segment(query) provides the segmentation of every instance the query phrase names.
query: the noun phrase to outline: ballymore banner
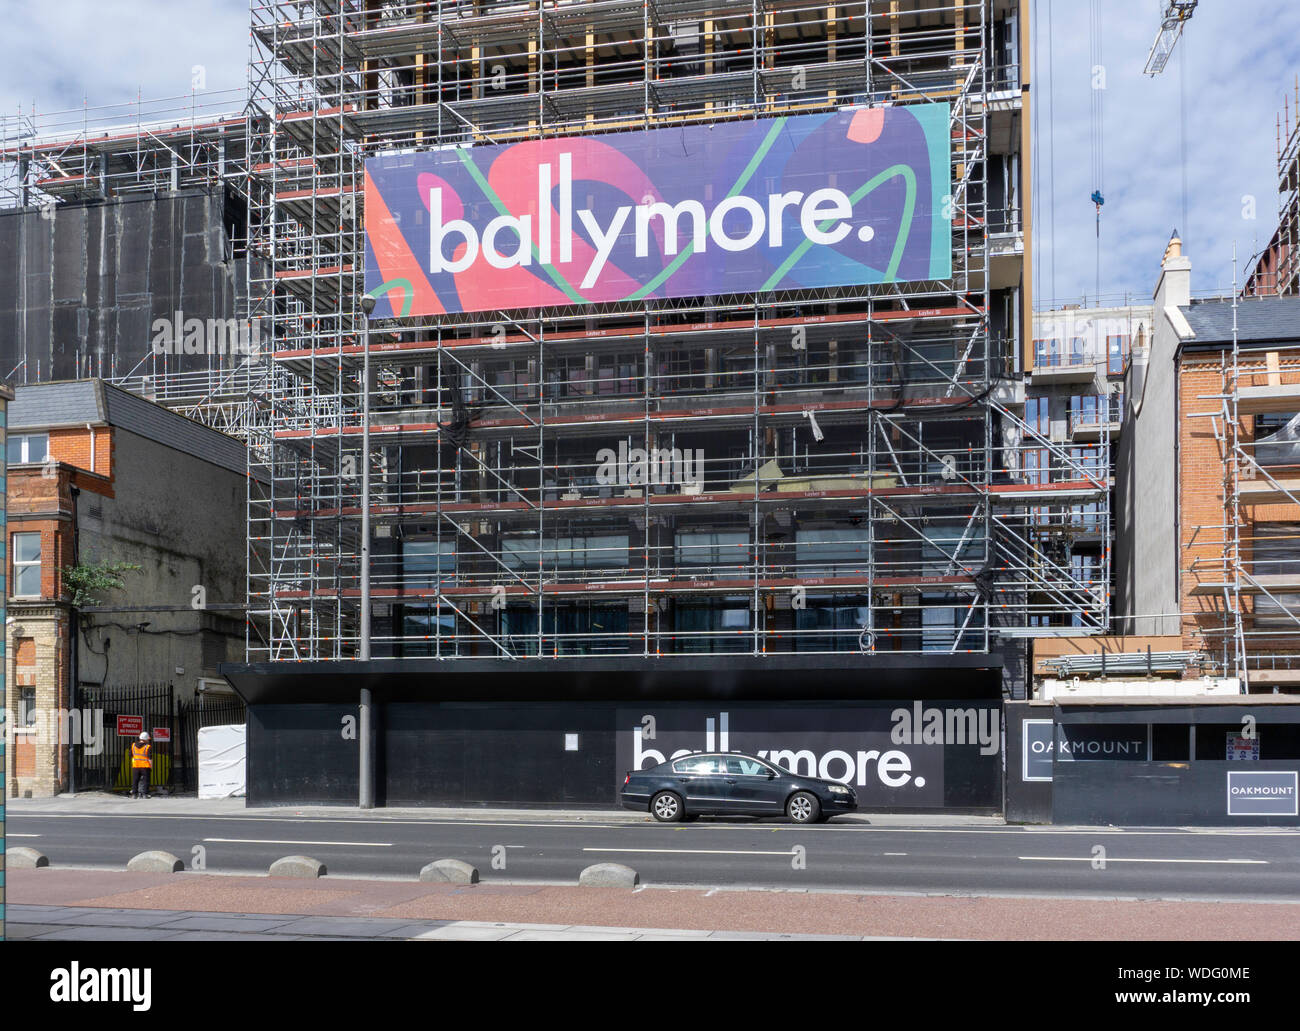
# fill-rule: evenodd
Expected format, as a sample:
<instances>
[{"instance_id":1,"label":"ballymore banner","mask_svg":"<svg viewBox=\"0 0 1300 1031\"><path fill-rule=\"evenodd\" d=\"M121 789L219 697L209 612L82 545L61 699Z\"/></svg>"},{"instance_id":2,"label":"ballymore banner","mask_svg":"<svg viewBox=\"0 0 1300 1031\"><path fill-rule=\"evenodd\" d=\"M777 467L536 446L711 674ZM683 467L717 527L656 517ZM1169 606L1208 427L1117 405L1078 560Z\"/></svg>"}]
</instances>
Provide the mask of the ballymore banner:
<instances>
[{"instance_id":1,"label":"ballymore banner","mask_svg":"<svg viewBox=\"0 0 1300 1031\"><path fill-rule=\"evenodd\" d=\"M483 146L387 153L365 162L365 290L377 299L376 318L788 290L949 278L952 257L949 107L944 104L842 109L831 113Z\"/></svg>"}]
</instances>

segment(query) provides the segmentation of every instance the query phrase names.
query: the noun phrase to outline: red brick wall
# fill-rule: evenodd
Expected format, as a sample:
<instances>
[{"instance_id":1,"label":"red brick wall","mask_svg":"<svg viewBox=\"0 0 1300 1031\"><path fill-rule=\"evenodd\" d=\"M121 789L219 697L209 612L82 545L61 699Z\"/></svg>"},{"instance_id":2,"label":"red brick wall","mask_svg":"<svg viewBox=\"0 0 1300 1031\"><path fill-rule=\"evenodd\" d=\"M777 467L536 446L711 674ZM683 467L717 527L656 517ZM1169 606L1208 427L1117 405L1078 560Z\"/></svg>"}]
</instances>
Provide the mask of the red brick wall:
<instances>
[{"instance_id":1,"label":"red brick wall","mask_svg":"<svg viewBox=\"0 0 1300 1031\"><path fill-rule=\"evenodd\" d=\"M97 427L94 431L94 453L92 466L92 431L82 428L51 430L49 434L50 457L57 462L62 462L86 470L92 470L100 475L112 476L112 431L105 427Z\"/></svg>"},{"instance_id":2,"label":"red brick wall","mask_svg":"<svg viewBox=\"0 0 1300 1031\"><path fill-rule=\"evenodd\" d=\"M1182 553L1181 598L1184 649L1223 654L1224 627L1233 625L1222 596L1195 596L1190 593L1197 580L1220 582L1230 570L1222 558L1231 544L1230 514L1225 499L1231 496L1231 470L1224 444L1216 439L1215 423L1224 436L1223 418L1198 417L1193 413L1222 413L1222 404L1212 396L1225 394L1229 387L1224 378L1224 354L1183 357L1179 371L1180 411L1179 425L1180 469L1179 500ZM1300 505L1243 506L1238 515L1241 560L1250 570L1251 544L1256 523L1280 521L1300 522ZM1283 383L1300 382L1300 350L1279 351ZM1254 417L1241 416L1238 426L1239 442L1248 444L1254 440ZM1273 638L1259 646L1268 650L1289 650L1300 646L1300 639ZM1261 367L1259 374L1240 377L1238 386L1263 385L1268 381ZM1241 598L1247 633L1252 629L1249 615L1254 607L1252 596ZM1263 365L1263 354L1253 352L1242 360L1253 367ZM1238 475L1245 480L1258 475L1253 468L1242 464Z\"/></svg>"}]
</instances>

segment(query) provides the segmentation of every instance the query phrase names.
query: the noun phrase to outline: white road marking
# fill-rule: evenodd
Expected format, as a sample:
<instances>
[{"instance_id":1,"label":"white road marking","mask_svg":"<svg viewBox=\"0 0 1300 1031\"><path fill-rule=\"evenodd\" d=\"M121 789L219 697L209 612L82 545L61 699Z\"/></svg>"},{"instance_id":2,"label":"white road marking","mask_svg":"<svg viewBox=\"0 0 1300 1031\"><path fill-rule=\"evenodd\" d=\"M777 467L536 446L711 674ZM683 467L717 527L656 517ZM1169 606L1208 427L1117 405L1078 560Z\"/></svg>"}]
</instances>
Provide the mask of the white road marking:
<instances>
[{"instance_id":1,"label":"white road marking","mask_svg":"<svg viewBox=\"0 0 1300 1031\"><path fill-rule=\"evenodd\" d=\"M886 852L882 855L889 856L907 856L909 853L901 852Z\"/></svg>"},{"instance_id":2,"label":"white road marking","mask_svg":"<svg viewBox=\"0 0 1300 1031\"><path fill-rule=\"evenodd\" d=\"M40 834L28 834L14 833L10 832L5 836L9 838L37 838L41 836Z\"/></svg>"},{"instance_id":3,"label":"white road marking","mask_svg":"<svg viewBox=\"0 0 1300 1031\"><path fill-rule=\"evenodd\" d=\"M315 841L264 839L239 839L217 838L203 838L203 843L237 843L260 844L296 845L337 846L378 847L393 847L393 843L358 842L352 841Z\"/></svg>"},{"instance_id":4,"label":"white road marking","mask_svg":"<svg viewBox=\"0 0 1300 1031\"><path fill-rule=\"evenodd\" d=\"M1119 858L1106 856L1104 863L1126 862L1133 863L1176 863L1226 865L1269 865L1269 861L1241 859L1204 859L1182 858ZM1083 857L1019 856L1018 859L1024 861L1084 862L1093 863L1096 857Z\"/></svg>"},{"instance_id":5,"label":"white road marking","mask_svg":"<svg viewBox=\"0 0 1300 1031\"><path fill-rule=\"evenodd\" d=\"M618 853L692 854L727 855L766 856L779 856L788 857L793 854L791 850L775 851L723 850L648 848L630 849L622 848L583 848L583 852Z\"/></svg>"}]
</instances>

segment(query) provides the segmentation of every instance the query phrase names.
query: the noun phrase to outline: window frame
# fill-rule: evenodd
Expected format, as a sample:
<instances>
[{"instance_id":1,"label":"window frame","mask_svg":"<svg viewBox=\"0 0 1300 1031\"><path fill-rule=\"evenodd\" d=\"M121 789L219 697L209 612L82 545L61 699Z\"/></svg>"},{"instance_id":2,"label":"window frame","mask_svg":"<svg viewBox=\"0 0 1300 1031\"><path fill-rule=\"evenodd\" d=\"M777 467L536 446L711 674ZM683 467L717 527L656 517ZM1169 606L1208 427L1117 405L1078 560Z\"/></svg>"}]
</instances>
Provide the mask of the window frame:
<instances>
[{"instance_id":1,"label":"window frame","mask_svg":"<svg viewBox=\"0 0 1300 1031\"><path fill-rule=\"evenodd\" d=\"M10 569L12 597L25 599L42 597L41 585L42 577L43 547L42 534L38 531L16 531L10 535ZM36 558L20 560L18 538L35 538L37 545ZM35 593L23 593L20 589L20 570L25 572L33 568L36 572L37 586Z\"/></svg>"}]
</instances>

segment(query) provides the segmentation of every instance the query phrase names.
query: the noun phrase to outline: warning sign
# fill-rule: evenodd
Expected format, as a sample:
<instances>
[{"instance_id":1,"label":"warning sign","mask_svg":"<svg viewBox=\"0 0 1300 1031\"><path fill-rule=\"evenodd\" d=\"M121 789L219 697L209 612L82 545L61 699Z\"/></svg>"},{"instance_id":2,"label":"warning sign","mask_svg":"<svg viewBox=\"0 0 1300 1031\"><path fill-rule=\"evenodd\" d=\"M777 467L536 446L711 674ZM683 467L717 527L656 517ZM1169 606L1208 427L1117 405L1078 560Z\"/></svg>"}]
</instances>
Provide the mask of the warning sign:
<instances>
[{"instance_id":1,"label":"warning sign","mask_svg":"<svg viewBox=\"0 0 1300 1031\"><path fill-rule=\"evenodd\" d=\"M124 737L134 737L143 731L143 716L128 716L118 715L116 719L116 728L117 736Z\"/></svg>"}]
</instances>

